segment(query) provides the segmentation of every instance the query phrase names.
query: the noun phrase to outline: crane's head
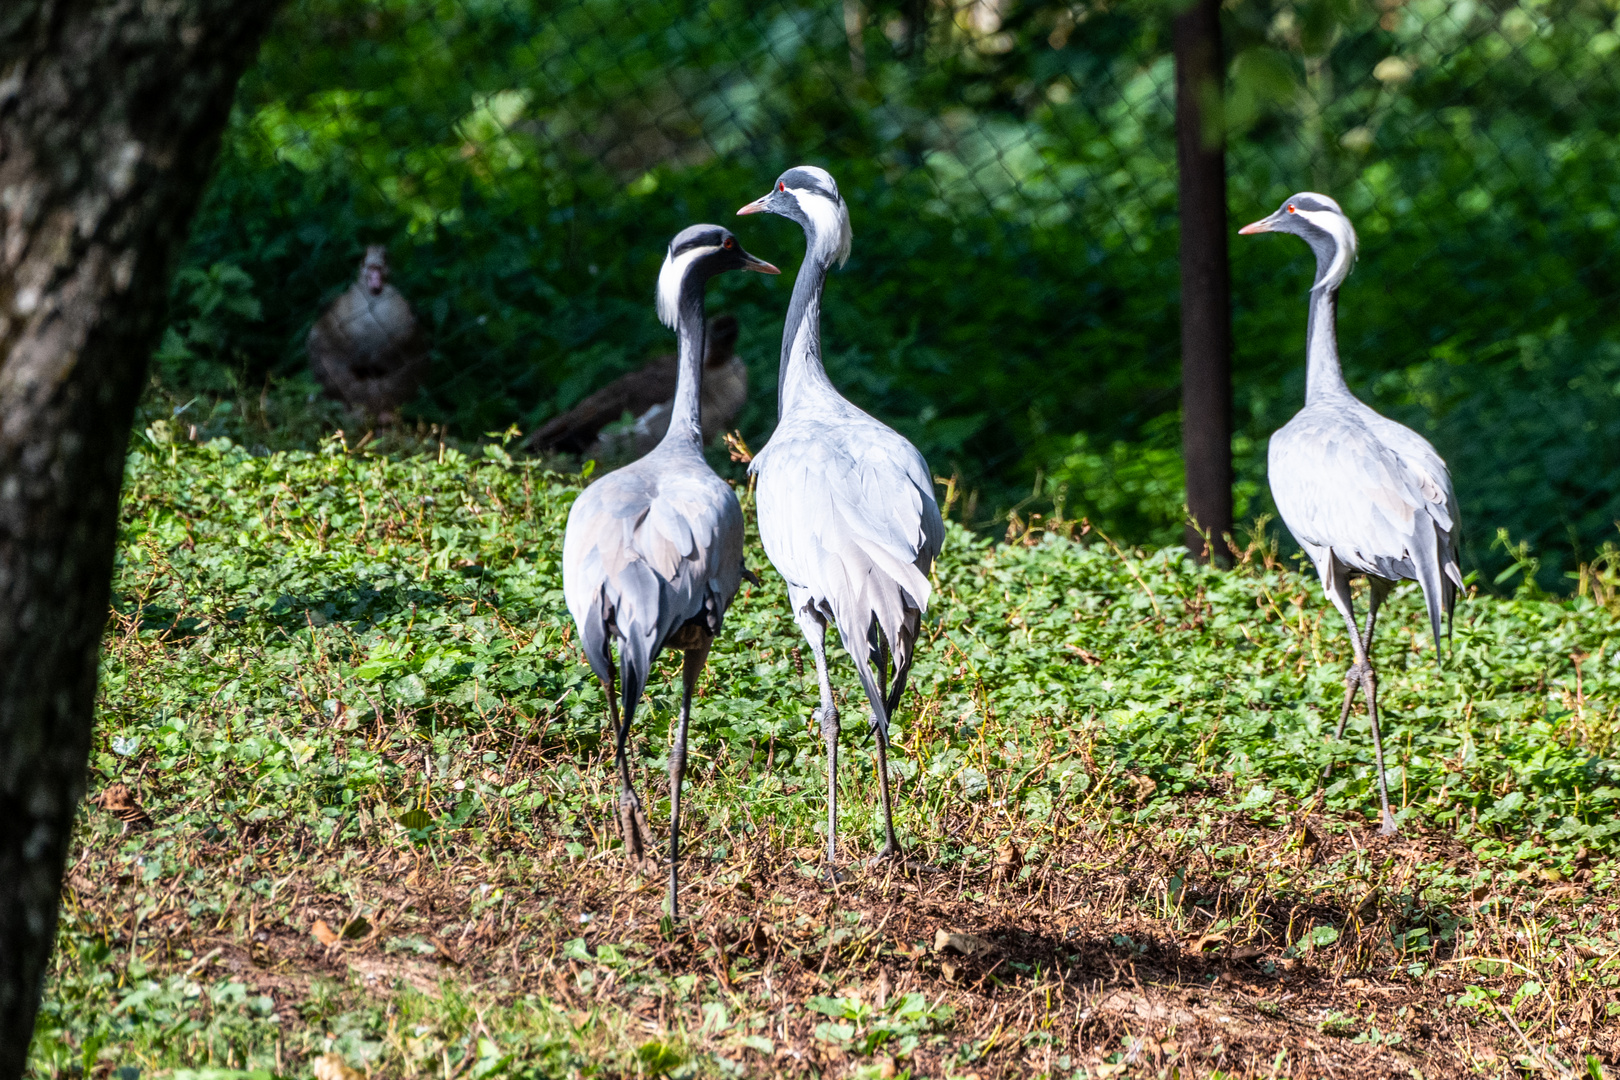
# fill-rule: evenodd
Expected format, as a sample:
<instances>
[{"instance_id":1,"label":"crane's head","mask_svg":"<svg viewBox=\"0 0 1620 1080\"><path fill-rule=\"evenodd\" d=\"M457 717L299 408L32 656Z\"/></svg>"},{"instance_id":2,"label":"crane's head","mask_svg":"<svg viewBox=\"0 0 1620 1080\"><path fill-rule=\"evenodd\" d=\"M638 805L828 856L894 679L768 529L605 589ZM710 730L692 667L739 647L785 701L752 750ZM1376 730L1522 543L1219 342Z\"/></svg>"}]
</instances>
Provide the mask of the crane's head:
<instances>
[{"instance_id":1,"label":"crane's head","mask_svg":"<svg viewBox=\"0 0 1620 1080\"><path fill-rule=\"evenodd\" d=\"M1239 230L1240 234L1271 232L1288 232L1302 237L1312 248L1317 258L1317 273L1314 287L1336 288L1348 275L1356 258L1358 242L1354 228L1335 200L1317 193L1301 192L1288 198L1276 212Z\"/></svg>"},{"instance_id":2,"label":"crane's head","mask_svg":"<svg viewBox=\"0 0 1620 1080\"><path fill-rule=\"evenodd\" d=\"M386 255L386 248L382 245L369 245L361 265L358 279L361 285L373 296L380 295L387 283L389 271Z\"/></svg>"},{"instance_id":3,"label":"crane's head","mask_svg":"<svg viewBox=\"0 0 1620 1080\"><path fill-rule=\"evenodd\" d=\"M823 265L830 265L835 260L841 265L849 256L852 238L848 209L832 176L824 169L808 165L791 168L780 176L771 192L738 210L740 216L770 211L798 222L806 233L810 255Z\"/></svg>"},{"instance_id":4,"label":"crane's head","mask_svg":"<svg viewBox=\"0 0 1620 1080\"><path fill-rule=\"evenodd\" d=\"M780 272L776 267L747 253L729 230L715 225L701 224L687 227L672 239L658 279L657 292L657 311L662 322L673 329L677 324L682 296L690 285L700 288L711 277L730 270L749 270L774 275Z\"/></svg>"}]
</instances>

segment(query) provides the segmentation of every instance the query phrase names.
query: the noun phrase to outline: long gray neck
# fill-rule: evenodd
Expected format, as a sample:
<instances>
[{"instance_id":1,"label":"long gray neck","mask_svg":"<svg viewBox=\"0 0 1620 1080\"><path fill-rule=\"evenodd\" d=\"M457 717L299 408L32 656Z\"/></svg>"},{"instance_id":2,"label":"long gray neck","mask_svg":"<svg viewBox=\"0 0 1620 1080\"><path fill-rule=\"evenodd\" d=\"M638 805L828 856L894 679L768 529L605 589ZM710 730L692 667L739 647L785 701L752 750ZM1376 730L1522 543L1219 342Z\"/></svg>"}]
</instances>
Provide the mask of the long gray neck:
<instances>
[{"instance_id":1,"label":"long gray neck","mask_svg":"<svg viewBox=\"0 0 1620 1080\"><path fill-rule=\"evenodd\" d=\"M690 275L682 282L678 311L677 327L678 343L678 370L676 393L672 404L669 427L659 445L688 447L702 454L700 403L702 368L705 351L704 297L706 281Z\"/></svg>"},{"instance_id":2,"label":"long gray neck","mask_svg":"<svg viewBox=\"0 0 1620 1080\"><path fill-rule=\"evenodd\" d=\"M1307 372L1306 405L1351 395L1343 376L1336 337L1336 318L1338 291L1336 284L1322 283L1311 290L1307 336Z\"/></svg>"},{"instance_id":3,"label":"long gray neck","mask_svg":"<svg viewBox=\"0 0 1620 1080\"><path fill-rule=\"evenodd\" d=\"M779 418L787 413L791 403L806 389L815 388L834 389L826 375L821 357L820 308L825 279L831 261L830 257L816 258L817 246L813 226L805 227L807 252L796 279L785 324L779 371L778 394Z\"/></svg>"}]
</instances>

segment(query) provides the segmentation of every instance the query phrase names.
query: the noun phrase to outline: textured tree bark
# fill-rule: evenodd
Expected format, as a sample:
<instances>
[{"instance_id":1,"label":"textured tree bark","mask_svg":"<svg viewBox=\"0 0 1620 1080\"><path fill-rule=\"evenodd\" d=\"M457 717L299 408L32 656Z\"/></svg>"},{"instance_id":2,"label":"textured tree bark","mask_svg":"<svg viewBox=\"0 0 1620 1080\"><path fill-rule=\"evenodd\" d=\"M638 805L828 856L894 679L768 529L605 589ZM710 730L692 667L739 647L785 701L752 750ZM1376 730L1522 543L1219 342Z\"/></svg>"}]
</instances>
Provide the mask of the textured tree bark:
<instances>
[{"instance_id":1,"label":"textured tree bark","mask_svg":"<svg viewBox=\"0 0 1620 1080\"><path fill-rule=\"evenodd\" d=\"M170 262L183 240L214 157L236 85L277 5L271 0L5 0L0 5L0 1080L22 1075L55 928L64 860L85 781L101 634L106 624L124 454L149 352L162 321Z\"/></svg>"},{"instance_id":2,"label":"textured tree bark","mask_svg":"<svg viewBox=\"0 0 1620 1080\"><path fill-rule=\"evenodd\" d=\"M1222 538L1233 530L1229 281L1224 143L1218 123L1206 123L1209 106L1218 107L1223 80L1219 17L1220 0L1195 0L1175 21L1173 35L1176 70L1176 124L1179 191L1183 402L1183 443L1188 506L1193 523L1186 529L1186 544L1196 557L1227 562L1228 550ZM1213 552L1206 551L1202 533L1208 535Z\"/></svg>"}]
</instances>

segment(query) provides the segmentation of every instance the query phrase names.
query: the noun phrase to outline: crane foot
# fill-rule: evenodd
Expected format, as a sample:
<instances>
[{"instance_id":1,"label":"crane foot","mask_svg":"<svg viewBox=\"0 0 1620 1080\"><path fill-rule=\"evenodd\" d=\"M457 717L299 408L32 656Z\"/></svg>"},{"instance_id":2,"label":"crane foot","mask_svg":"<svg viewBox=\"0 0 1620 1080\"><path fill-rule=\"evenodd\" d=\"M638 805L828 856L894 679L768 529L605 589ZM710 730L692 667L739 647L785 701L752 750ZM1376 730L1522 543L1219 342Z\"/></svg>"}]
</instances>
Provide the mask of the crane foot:
<instances>
[{"instance_id":1,"label":"crane foot","mask_svg":"<svg viewBox=\"0 0 1620 1080\"><path fill-rule=\"evenodd\" d=\"M898 850L890 854L881 853L868 859L865 864L869 868L877 868L887 864L907 874L924 875L936 874L944 872L941 868L920 860L906 857Z\"/></svg>"},{"instance_id":2,"label":"crane foot","mask_svg":"<svg viewBox=\"0 0 1620 1080\"><path fill-rule=\"evenodd\" d=\"M866 860L866 865L870 867L879 865L883 863L893 861L904 865L905 861L903 853L897 845L886 844L878 853Z\"/></svg>"},{"instance_id":3,"label":"crane foot","mask_svg":"<svg viewBox=\"0 0 1620 1080\"><path fill-rule=\"evenodd\" d=\"M640 862L653 847L651 839L651 830L639 801L621 799L619 807L620 821L626 851L632 860Z\"/></svg>"}]
</instances>

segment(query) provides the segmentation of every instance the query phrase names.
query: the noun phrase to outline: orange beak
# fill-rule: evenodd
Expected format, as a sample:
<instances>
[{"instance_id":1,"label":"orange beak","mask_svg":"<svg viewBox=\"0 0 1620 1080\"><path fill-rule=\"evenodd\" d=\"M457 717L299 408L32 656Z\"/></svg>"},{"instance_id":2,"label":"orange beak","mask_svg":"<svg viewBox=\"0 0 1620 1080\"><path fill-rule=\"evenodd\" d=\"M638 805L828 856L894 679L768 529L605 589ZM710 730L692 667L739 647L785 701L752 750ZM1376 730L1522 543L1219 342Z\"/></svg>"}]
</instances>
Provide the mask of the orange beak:
<instances>
[{"instance_id":1,"label":"orange beak","mask_svg":"<svg viewBox=\"0 0 1620 1080\"><path fill-rule=\"evenodd\" d=\"M736 212L738 216L743 216L755 214L766 211L765 202L769 197L769 193L741 208Z\"/></svg>"},{"instance_id":2,"label":"orange beak","mask_svg":"<svg viewBox=\"0 0 1620 1080\"><path fill-rule=\"evenodd\" d=\"M1238 230L1240 235L1248 235L1268 232L1273 231L1269 215L1267 218L1259 220L1245 226Z\"/></svg>"}]
</instances>

